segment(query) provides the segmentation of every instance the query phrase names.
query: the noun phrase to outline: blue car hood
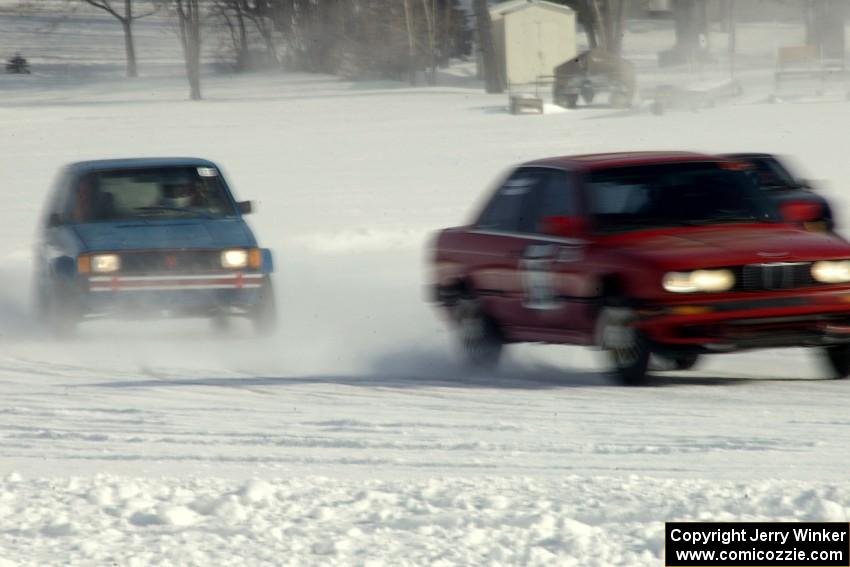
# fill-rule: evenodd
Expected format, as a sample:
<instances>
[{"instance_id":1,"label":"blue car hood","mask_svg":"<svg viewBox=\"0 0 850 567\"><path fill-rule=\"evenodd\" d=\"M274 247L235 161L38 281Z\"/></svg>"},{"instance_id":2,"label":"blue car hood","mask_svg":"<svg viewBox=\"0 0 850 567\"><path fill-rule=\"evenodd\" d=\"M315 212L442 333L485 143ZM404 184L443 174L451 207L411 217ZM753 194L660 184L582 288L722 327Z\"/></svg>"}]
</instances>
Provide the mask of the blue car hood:
<instances>
[{"instance_id":1,"label":"blue car hood","mask_svg":"<svg viewBox=\"0 0 850 567\"><path fill-rule=\"evenodd\" d=\"M122 250L168 248L198 248L253 247L257 245L255 239L243 219L229 219L153 220L82 224L72 227L88 251L107 250Z\"/></svg>"}]
</instances>

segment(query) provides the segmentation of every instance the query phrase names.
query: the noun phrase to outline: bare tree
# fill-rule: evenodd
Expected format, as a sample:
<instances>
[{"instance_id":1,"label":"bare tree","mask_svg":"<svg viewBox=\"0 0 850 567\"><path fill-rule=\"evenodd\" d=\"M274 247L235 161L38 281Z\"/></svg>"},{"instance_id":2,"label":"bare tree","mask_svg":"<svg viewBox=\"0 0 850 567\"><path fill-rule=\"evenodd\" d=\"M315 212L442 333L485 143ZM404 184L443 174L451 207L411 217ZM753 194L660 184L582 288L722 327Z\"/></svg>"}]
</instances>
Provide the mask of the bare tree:
<instances>
[{"instance_id":1,"label":"bare tree","mask_svg":"<svg viewBox=\"0 0 850 567\"><path fill-rule=\"evenodd\" d=\"M476 18L477 36L483 60L486 93L500 93L504 92L503 78L500 65L497 57L492 35L492 27L488 4L487 0L474 0L474 10Z\"/></svg>"},{"instance_id":2,"label":"bare tree","mask_svg":"<svg viewBox=\"0 0 850 567\"><path fill-rule=\"evenodd\" d=\"M438 13L437 14L438 6L435 0L422 0L422 4L424 16L426 40L427 45L425 50L426 56L426 64L428 80L428 84L435 85L437 81L437 56L436 52L437 46L438 23L437 19Z\"/></svg>"},{"instance_id":3,"label":"bare tree","mask_svg":"<svg viewBox=\"0 0 850 567\"><path fill-rule=\"evenodd\" d=\"M111 3L115 0L82 0L83 2L106 12L118 20L123 27L125 43L126 63L126 73L128 77L138 77L137 60L133 35L133 21L155 14L155 8L141 14L135 14L133 10L134 5L138 3L133 0L123 0L123 13Z\"/></svg>"},{"instance_id":4,"label":"bare tree","mask_svg":"<svg viewBox=\"0 0 850 567\"><path fill-rule=\"evenodd\" d=\"M181 42L183 49L188 81L190 85L190 100L201 100L200 65L201 41L201 13L200 0L174 0L177 14Z\"/></svg>"},{"instance_id":5,"label":"bare tree","mask_svg":"<svg viewBox=\"0 0 850 567\"><path fill-rule=\"evenodd\" d=\"M845 0L807 0L804 13L806 25L806 43L817 48L820 58L844 60L846 45L844 28L847 12L847 6Z\"/></svg>"},{"instance_id":6,"label":"bare tree","mask_svg":"<svg viewBox=\"0 0 850 567\"><path fill-rule=\"evenodd\" d=\"M222 22L228 30L236 57L237 68L244 69L249 66L249 32L246 24L250 23L262 39L265 45L266 55L270 61L277 65L280 61L274 34L275 30L270 15L273 4L268 0L210 0L210 14Z\"/></svg>"}]
</instances>

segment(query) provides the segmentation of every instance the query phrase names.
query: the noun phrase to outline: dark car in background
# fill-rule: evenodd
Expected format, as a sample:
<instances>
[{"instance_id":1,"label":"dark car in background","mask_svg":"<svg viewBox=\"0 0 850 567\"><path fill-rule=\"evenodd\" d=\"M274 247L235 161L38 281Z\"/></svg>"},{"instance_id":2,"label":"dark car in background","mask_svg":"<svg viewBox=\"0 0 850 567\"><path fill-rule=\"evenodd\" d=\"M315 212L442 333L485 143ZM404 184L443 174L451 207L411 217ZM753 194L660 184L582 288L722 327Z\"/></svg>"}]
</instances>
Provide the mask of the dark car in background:
<instances>
[{"instance_id":1,"label":"dark car in background","mask_svg":"<svg viewBox=\"0 0 850 567\"><path fill-rule=\"evenodd\" d=\"M273 264L271 251L260 246L243 216L252 210L251 202L236 202L217 164L198 158L146 158L78 162L63 168L50 194L40 228L36 253L35 302L40 315L56 333L69 334L81 320L104 317L203 317L212 319L218 328L227 326L231 317L240 316L250 318L258 332L270 332L277 322L272 280Z\"/></svg>"},{"instance_id":2,"label":"dark car in background","mask_svg":"<svg viewBox=\"0 0 850 567\"><path fill-rule=\"evenodd\" d=\"M813 230L821 230L832 231L836 228L832 208L827 200L816 192L808 182L797 177L778 156L768 153L751 153L739 153L725 154L724 157L742 162L750 166L748 173L754 182L764 191L767 196L779 206L784 202L791 201L805 201L819 204L823 214L820 219L806 224L806 228Z\"/></svg>"}]
</instances>

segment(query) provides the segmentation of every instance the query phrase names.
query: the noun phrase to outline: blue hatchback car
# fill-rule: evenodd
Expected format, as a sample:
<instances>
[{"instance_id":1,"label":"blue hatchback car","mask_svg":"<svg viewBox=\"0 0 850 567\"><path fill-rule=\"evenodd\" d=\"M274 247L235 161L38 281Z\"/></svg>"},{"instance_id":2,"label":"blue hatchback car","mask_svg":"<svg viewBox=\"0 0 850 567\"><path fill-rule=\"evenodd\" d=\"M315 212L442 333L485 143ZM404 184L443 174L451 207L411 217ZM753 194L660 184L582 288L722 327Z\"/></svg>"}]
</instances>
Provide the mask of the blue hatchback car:
<instances>
[{"instance_id":1,"label":"blue hatchback car","mask_svg":"<svg viewBox=\"0 0 850 567\"><path fill-rule=\"evenodd\" d=\"M208 317L221 329L235 316L249 317L259 333L271 332L277 320L272 282L273 262L271 251L260 247L243 216L252 210L251 201L236 202L219 168L210 161L194 158L149 158L77 162L63 168L49 198L40 229L35 284L35 301L41 315L55 331L66 335L85 319L113 316L153 316Z\"/></svg>"}]
</instances>

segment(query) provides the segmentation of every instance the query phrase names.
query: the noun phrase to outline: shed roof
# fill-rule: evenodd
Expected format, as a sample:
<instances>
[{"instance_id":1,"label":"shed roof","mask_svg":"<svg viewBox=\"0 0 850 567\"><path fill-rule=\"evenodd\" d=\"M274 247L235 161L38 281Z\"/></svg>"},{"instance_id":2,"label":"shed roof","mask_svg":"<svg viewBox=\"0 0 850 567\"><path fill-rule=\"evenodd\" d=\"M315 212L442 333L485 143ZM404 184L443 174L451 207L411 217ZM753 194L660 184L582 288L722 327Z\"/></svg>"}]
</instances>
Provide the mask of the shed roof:
<instances>
[{"instance_id":1,"label":"shed roof","mask_svg":"<svg viewBox=\"0 0 850 567\"><path fill-rule=\"evenodd\" d=\"M569 14L574 14L573 10L567 6L557 4L543 0L509 0L496 5L490 8L491 17L500 18L508 14L512 13L534 6L539 6Z\"/></svg>"}]
</instances>

